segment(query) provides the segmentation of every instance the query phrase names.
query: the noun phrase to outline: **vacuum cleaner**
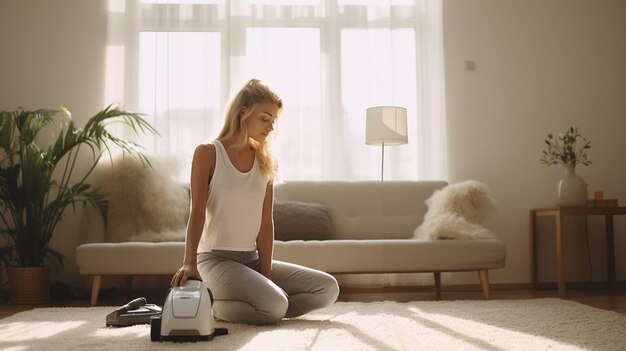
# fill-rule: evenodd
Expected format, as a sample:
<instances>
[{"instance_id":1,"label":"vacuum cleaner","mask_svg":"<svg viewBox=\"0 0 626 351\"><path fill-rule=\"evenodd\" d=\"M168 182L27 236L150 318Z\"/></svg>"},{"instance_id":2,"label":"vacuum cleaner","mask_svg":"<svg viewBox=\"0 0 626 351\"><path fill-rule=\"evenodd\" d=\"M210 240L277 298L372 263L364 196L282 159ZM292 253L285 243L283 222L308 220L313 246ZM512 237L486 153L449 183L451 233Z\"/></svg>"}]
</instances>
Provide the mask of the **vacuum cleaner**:
<instances>
[{"instance_id":1,"label":"vacuum cleaner","mask_svg":"<svg viewBox=\"0 0 626 351\"><path fill-rule=\"evenodd\" d=\"M212 340L214 336L224 335L228 334L228 328L215 328L213 312L212 308L213 298L209 289L205 287L200 279L194 278L189 278L184 285L171 288L167 295L160 315L151 316L150 320L152 341L195 341Z\"/></svg>"},{"instance_id":2,"label":"vacuum cleaner","mask_svg":"<svg viewBox=\"0 0 626 351\"><path fill-rule=\"evenodd\" d=\"M120 307L106 316L106 327L123 327L141 324L150 324L150 318L153 316L160 315L162 310L159 306L152 304L147 304L145 297L141 297L135 299Z\"/></svg>"}]
</instances>

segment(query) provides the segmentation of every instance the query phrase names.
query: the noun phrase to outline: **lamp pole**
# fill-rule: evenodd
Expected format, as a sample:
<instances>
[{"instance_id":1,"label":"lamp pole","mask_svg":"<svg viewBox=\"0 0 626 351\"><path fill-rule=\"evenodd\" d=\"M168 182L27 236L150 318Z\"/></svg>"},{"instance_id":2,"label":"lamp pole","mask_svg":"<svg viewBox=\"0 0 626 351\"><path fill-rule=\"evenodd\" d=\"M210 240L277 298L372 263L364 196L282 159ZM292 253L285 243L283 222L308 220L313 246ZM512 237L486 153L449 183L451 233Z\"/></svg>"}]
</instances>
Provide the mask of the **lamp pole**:
<instances>
[{"instance_id":1,"label":"lamp pole","mask_svg":"<svg viewBox=\"0 0 626 351\"><path fill-rule=\"evenodd\" d=\"M382 145L381 150L382 150L381 159L381 182L383 182L384 176L384 140L381 145Z\"/></svg>"},{"instance_id":2,"label":"lamp pole","mask_svg":"<svg viewBox=\"0 0 626 351\"><path fill-rule=\"evenodd\" d=\"M407 133L407 123L406 108L395 106L377 106L366 109L366 124L365 143L369 145L381 145L381 182L384 182L384 168L385 144L392 145L398 145L407 144L408 140Z\"/></svg>"}]
</instances>

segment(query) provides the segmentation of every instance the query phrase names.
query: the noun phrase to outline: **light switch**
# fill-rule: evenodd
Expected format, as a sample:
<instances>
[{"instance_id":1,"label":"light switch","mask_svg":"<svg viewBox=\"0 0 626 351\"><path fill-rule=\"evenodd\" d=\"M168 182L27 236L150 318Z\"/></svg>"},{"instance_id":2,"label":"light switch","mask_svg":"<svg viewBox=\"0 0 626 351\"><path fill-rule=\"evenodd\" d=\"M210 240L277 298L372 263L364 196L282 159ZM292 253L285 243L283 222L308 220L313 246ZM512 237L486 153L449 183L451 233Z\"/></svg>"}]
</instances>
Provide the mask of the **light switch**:
<instances>
[{"instance_id":1,"label":"light switch","mask_svg":"<svg viewBox=\"0 0 626 351\"><path fill-rule=\"evenodd\" d=\"M466 71L475 71L476 67L476 65L475 61L471 60L466 60L464 66Z\"/></svg>"}]
</instances>

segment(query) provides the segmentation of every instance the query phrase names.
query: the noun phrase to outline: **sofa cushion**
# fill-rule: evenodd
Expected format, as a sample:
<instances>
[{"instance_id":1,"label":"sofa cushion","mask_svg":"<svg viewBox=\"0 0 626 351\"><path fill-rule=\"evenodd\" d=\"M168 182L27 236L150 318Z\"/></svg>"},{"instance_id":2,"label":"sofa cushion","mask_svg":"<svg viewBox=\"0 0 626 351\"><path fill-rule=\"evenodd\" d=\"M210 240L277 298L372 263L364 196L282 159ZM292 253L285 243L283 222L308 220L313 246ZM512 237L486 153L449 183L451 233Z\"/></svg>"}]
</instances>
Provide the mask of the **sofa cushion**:
<instances>
[{"instance_id":1,"label":"sofa cushion","mask_svg":"<svg viewBox=\"0 0 626 351\"><path fill-rule=\"evenodd\" d=\"M407 239L411 238L416 227L423 221L427 208L425 200L436 190L444 187L448 183L441 181L393 181L389 182L371 181L287 181L276 185L274 192L276 199L287 201L298 201L322 204L327 206L332 225L332 239Z\"/></svg>"},{"instance_id":2,"label":"sofa cushion","mask_svg":"<svg viewBox=\"0 0 626 351\"><path fill-rule=\"evenodd\" d=\"M410 239L400 240L341 240L276 242L274 249L274 259L289 262L336 274L353 273L386 273L419 272L463 271L502 268L505 264L506 250L504 244L498 239L452 240L445 240L423 241Z\"/></svg>"},{"instance_id":3,"label":"sofa cushion","mask_svg":"<svg viewBox=\"0 0 626 351\"><path fill-rule=\"evenodd\" d=\"M120 243L89 243L78 246L75 251L77 264L80 274L87 275L123 275L127 274L140 275L173 275L182 264L185 248L184 242L162 242L158 243L146 242L122 242Z\"/></svg>"},{"instance_id":4,"label":"sofa cushion","mask_svg":"<svg viewBox=\"0 0 626 351\"><path fill-rule=\"evenodd\" d=\"M284 241L293 240L323 240L331 238L331 224L329 215L326 206L320 204L295 201L287 201L275 200L273 210L275 239Z\"/></svg>"},{"instance_id":5,"label":"sofa cushion","mask_svg":"<svg viewBox=\"0 0 626 351\"><path fill-rule=\"evenodd\" d=\"M150 157L150 166L142 164L138 158L124 157L116 157L112 163L107 160L99 163L92 176L91 181L95 188L100 188L107 196L109 207L107 218L106 235L105 241L110 242L143 241L184 241L186 224L188 218L190 201L189 192L189 187L176 179L182 168L182 161L172 158Z\"/></svg>"}]
</instances>

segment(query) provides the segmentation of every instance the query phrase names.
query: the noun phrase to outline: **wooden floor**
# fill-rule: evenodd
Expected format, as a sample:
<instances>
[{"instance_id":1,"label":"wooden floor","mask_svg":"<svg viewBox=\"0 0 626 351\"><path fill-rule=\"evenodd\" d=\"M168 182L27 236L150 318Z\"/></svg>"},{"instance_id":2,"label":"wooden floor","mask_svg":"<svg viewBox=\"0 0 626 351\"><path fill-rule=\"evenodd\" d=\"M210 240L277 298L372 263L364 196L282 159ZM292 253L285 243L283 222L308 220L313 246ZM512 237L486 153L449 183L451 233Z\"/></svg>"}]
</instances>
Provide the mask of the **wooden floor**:
<instances>
[{"instance_id":1,"label":"wooden floor","mask_svg":"<svg viewBox=\"0 0 626 351\"><path fill-rule=\"evenodd\" d=\"M417 292L406 289L399 290L379 289L357 289L343 288L338 301L354 301L358 302L389 301L405 302L412 301L429 301L436 300L435 292L431 291L423 291ZM626 288L622 287L609 290L605 289L568 289L566 299L575 301L598 308L626 314ZM4 299L0 299L0 319L19 312L44 307L89 307L89 298L84 299L56 300L46 305L13 305ZM148 302L160 305L164 293L160 291L128 291L119 293L112 297L100 300L98 305L105 306L120 306L136 297L143 296L147 298ZM492 292L492 299L527 299L557 297L557 292L552 289L543 290L523 289L497 289ZM483 296L481 291L473 289L465 291L460 290L448 291L443 291L441 300L482 300Z\"/></svg>"}]
</instances>

